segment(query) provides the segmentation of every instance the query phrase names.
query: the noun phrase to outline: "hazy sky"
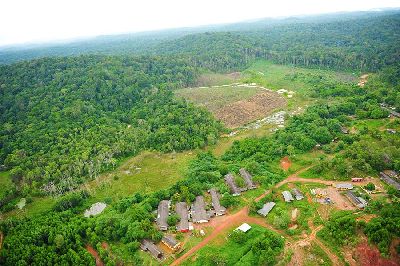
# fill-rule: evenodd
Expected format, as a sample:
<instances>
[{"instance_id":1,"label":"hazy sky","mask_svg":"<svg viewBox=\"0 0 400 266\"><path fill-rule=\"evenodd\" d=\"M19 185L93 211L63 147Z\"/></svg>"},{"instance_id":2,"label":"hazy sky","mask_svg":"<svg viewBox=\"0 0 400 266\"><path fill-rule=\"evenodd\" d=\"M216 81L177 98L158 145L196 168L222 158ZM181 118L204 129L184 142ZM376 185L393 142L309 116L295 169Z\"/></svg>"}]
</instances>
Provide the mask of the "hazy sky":
<instances>
[{"instance_id":1,"label":"hazy sky","mask_svg":"<svg viewBox=\"0 0 400 266\"><path fill-rule=\"evenodd\" d=\"M89 36L150 30L231 22L266 17L288 16L302 14L311 14L343 11L366 10L384 7L400 7L400 0L265 0L193 0L87 0L0 0L0 45L30 42L41 42Z\"/></svg>"}]
</instances>

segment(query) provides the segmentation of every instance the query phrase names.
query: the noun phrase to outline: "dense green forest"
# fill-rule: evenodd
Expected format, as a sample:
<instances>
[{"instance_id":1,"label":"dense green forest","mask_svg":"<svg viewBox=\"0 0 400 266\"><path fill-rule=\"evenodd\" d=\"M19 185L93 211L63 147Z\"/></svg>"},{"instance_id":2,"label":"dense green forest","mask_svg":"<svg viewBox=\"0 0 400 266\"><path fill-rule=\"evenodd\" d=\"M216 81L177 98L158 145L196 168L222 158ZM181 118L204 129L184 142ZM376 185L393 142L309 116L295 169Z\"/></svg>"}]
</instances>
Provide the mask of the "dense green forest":
<instances>
[{"instance_id":1,"label":"dense green forest","mask_svg":"<svg viewBox=\"0 0 400 266\"><path fill-rule=\"evenodd\" d=\"M94 178L102 171L115 167L118 157L135 154L144 149L156 149L164 152L198 148L215 142L223 127L207 112L196 108L182 100L174 99L171 90L177 87L187 86L193 82L196 75L194 69L182 60L170 58L135 57L82 56L68 58L48 59L26 62L0 68L1 98L1 143L0 163L11 170L11 178L21 193L25 194L33 188L35 193L41 192L59 194L77 187L86 177Z\"/></svg>"}]
</instances>

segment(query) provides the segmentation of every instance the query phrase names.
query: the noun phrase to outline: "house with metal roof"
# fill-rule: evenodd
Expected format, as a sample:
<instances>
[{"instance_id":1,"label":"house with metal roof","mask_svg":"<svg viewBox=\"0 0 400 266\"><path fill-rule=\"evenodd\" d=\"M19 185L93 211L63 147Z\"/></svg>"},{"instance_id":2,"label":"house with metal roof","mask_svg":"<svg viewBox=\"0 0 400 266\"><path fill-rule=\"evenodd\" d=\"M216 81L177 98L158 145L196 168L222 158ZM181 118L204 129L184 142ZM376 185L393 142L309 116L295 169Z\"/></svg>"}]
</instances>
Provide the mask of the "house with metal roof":
<instances>
[{"instance_id":1,"label":"house with metal roof","mask_svg":"<svg viewBox=\"0 0 400 266\"><path fill-rule=\"evenodd\" d=\"M367 201L360 197L357 197L353 191L348 191L347 190L346 195L348 198L352 203L352 204L361 209L365 208L367 204Z\"/></svg>"},{"instance_id":2,"label":"house with metal roof","mask_svg":"<svg viewBox=\"0 0 400 266\"><path fill-rule=\"evenodd\" d=\"M209 190L210 196L211 194L212 204L213 208L215 212L215 215L218 216L224 215L226 212L226 208L220 204L220 195L215 188L213 188Z\"/></svg>"},{"instance_id":3,"label":"house with metal roof","mask_svg":"<svg viewBox=\"0 0 400 266\"><path fill-rule=\"evenodd\" d=\"M167 200L161 200L158 206L156 223L157 223L158 228L163 231L169 230L168 229L168 225L167 221L169 213L169 201Z\"/></svg>"},{"instance_id":4,"label":"house with metal roof","mask_svg":"<svg viewBox=\"0 0 400 266\"><path fill-rule=\"evenodd\" d=\"M389 185L393 186L394 187L398 190L400 190L400 185L394 178L394 176L392 172L388 173L382 172L380 172L380 179Z\"/></svg>"},{"instance_id":5,"label":"house with metal roof","mask_svg":"<svg viewBox=\"0 0 400 266\"><path fill-rule=\"evenodd\" d=\"M259 210L256 212L263 216L265 217L273 208L276 204L273 202L268 202L262 206L264 207Z\"/></svg>"},{"instance_id":6,"label":"house with metal roof","mask_svg":"<svg viewBox=\"0 0 400 266\"><path fill-rule=\"evenodd\" d=\"M177 240L171 235L166 235L162 238L161 242L167 246L169 248L174 251L178 250L181 247L181 243Z\"/></svg>"},{"instance_id":7,"label":"house with metal roof","mask_svg":"<svg viewBox=\"0 0 400 266\"><path fill-rule=\"evenodd\" d=\"M293 198L291 193L288 191L283 191L282 194L284 198L285 202L290 202L294 200L294 198Z\"/></svg>"},{"instance_id":8,"label":"house with metal roof","mask_svg":"<svg viewBox=\"0 0 400 266\"><path fill-rule=\"evenodd\" d=\"M241 191L236 184L235 179L234 181L234 177L231 173L227 173L229 174L225 175L225 179L224 177L226 183L229 187L233 196L239 196Z\"/></svg>"},{"instance_id":9,"label":"house with metal roof","mask_svg":"<svg viewBox=\"0 0 400 266\"><path fill-rule=\"evenodd\" d=\"M245 223L243 223L243 224L239 226L239 227L234 230L237 231L241 231L245 233L251 229L251 226L249 224Z\"/></svg>"},{"instance_id":10,"label":"house with metal roof","mask_svg":"<svg viewBox=\"0 0 400 266\"><path fill-rule=\"evenodd\" d=\"M195 223L204 223L209 221L205 207L204 197L202 196L197 196L194 203L192 204L191 211L192 221Z\"/></svg>"},{"instance_id":11,"label":"house with metal roof","mask_svg":"<svg viewBox=\"0 0 400 266\"><path fill-rule=\"evenodd\" d=\"M296 199L296 200L300 200L304 199L304 196L299 189L295 188L293 188L292 191L293 194Z\"/></svg>"},{"instance_id":12,"label":"house with metal roof","mask_svg":"<svg viewBox=\"0 0 400 266\"><path fill-rule=\"evenodd\" d=\"M339 190L349 190L353 189L353 185L350 183L338 183L337 185L336 183L336 188Z\"/></svg>"},{"instance_id":13,"label":"house with metal roof","mask_svg":"<svg viewBox=\"0 0 400 266\"><path fill-rule=\"evenodd\" d=\"M254 183L253 182L252 177L248 171L243 168L242 167L239 171L240 174L244 180L246 184L247 189L255 189L256 187Z\"/></svg>"},{"instance_id":14,"label":"house with metal roof","mask_svg":"<svg viewBox=\"0 0 400 266\"><path fill-rule=\"evenodd\" d=\"M159 260L163 259L164 258L164 254L163 253L154 243L149 240L146 239L142 241L140 247L143 251L147 251L148 252L155 258Z\"/></svg>"},{"instance_id":15,"label":"house with metal roof","mask_svg":"<svg viewBox=\"0 0 400 266\"><path fill-rule=\"evenodd\" d=\"M178 231L183 232L188 232L189 230L189 220L188 222L189 217L188 210L186 202L177 202L175 206L175 211L180 218L180 220L177 226L176 227Z\"/></svg>"}]
</instances>

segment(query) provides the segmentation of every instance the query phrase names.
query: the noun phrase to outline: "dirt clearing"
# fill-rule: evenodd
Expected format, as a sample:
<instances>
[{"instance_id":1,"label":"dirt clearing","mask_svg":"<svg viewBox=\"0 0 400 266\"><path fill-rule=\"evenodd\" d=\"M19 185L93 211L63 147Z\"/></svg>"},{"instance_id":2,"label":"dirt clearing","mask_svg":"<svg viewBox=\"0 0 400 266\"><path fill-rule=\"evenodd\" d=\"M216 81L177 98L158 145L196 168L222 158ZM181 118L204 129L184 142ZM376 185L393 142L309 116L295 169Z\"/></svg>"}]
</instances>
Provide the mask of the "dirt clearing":
<instances>
[{"instance_id":1,"label":"dirt clearing","mask_svg":"<svg viewBox=\"0 0 400 266\"><path fill-rule=\"evenodd\" d=\"M290 169L291 163L291 162L287 156L283 158L282 158L280 162L280 164L281 168L285 171L288 171L289 167Z\"/></svg>"},{"instance_id":2,"label":"dirt clearing","mask_svg":"<svg viewBox=\"0 0 400 266\"><path fill-rule=\"evenodd\" d=\"M367 241L364 241L356 247L356 249L353 255L357 260L359 263L359 265L366 266L396 266L400 264L400 259L397 255L397 258L392 255L390 259L383 258L377 248L373 246L370 246Z\"/></svg>"}]
</instances>

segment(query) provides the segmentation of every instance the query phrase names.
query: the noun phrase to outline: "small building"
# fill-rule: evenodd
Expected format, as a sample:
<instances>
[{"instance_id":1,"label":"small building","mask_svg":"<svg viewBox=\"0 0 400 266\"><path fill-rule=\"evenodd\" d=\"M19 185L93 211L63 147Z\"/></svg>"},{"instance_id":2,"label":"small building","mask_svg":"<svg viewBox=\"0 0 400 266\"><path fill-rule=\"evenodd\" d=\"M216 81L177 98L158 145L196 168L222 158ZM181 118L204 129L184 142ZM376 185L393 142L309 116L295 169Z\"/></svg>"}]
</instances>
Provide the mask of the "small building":
<instances>
[{"instance_id":1,"label":"small building","mask_svg":"<svg viewBox=\"0 0 400 266\"><path fill-rule=\"evenodd\" d=\"M349 190L353 189L353 185L350 183L338 183L337 185L336 183L336 188L339 190L345 191L343 190Z\"/></svg>"},{"instance_id":2,"label":"small building","mask_svg":"<svg viewBox=\"0 0 400 266\"><path fill-rule=\"evenodd\" d=\"M180 220L177 226L176 227L178 231L183 232L188 232L189 230L189 220L188 222L189 216L187 206L188 205L184 202L178 202L177 204L176 202L175 210L177 214L180 218Z\"/></svg>"},{"instance_id":3,"label":"small building","mask_svg":"<svg viewBox=\"0 0 400 266\"><path fill-rule=\"evenodd\" d=\"M261 209L257 211L257 213L265 217L273 208L276 204L273 202L268 202L262 206L264 207L262 208Z\"/></svg>"},{"instance_id":4,"label":"small building","mask_svg":"<svg viewBox=\"0 0 400 266\"><path fill-rule=\"evenodd\" d=\"M351 178L351 181L354 182L362 182L363 180L363 178L359 177L355 178Z\"/></svg>"},{"instance_id":5,"label":"small building","mask_svg":"<svg viewBox=\"0 0 400 266\"><path fill-rule=\"evenodd\" d=\"M215 215L218 216L224 215L226 212L226 208L220 204L220 195L215 188L213 188L209 190L209 192L211 195L212 201L212 205L215 212Z\"/></svg>"},{"instance_id":6,"label":"small building","mask_svg":"<svg viewBox=\"0 0 400 266\"><path fill-rule=\"evenodd\" d=\"M192 221L195 223L205 223L209 221L205 207L204 197L202 196L197 196L195 201L193 205L192 206L191 211Z\"/></svg>"},{"instance_id":7,"label":"small building","mask_svg":"<svg viewBox=\"0 0 400 266\"><path fill-rule=\"evenodd\" d=\"M234 178L234 177L231 173L227 173L229 174L225 175L225 181L226 183L229 187L233 196L239 196L240 194L240 190L236 184Z\"/></svg>"},{"instance_id":8,"label":"small building","mask_svg":"<svg viewBox=\"0 0 400 266\"><path fill-rule=\"evenodd\" d=\"M289 191L283 191L282 194L284 198L285 202L290 202L294 200L294 199L292 195Z\"/></svg>"},{"instance_id":9,"label":"small building","mask_svg":"<svg viewBox=\"0 0 400 266\"><path fill-rule=\"evenodd\" d=\"M163 253L154 243L149 240L146 239L142 241L140 247L143 251L147 251L148 252L155 258L159 260L162 260L164 257Z\"/></svg>"},{"instance_id":10,"label":"small building","mask_svg":"<svg viewBox=\"0 0 400 266\"><path fill-rule=\"evenodd\" d=\"M166 235L161 239L162 243L166 245L169 248L174 251L176 251L181 247L181 243L175 239L172 235Z\"/></svg>"},{"instance_id":11,"label":"small building","mask_svg":"<svg viewBox=\"0 0 400 266\"><path fill-rule=\"evenodd\" d=\"M346 195L352 203L352 204L361 209L365 208L365 207L367 204L366 200L360 197L357 197L353 191L348 191L347 190Z\"/></svg>"},{"instance_id":12,"label":"small building","mask_svg":"<svg viewBox=\"0 0 400 266\"><path fill-rule=\"evenodd\" d=\"M291 190L293 191L292 192L296 199L296 200L300 200L304 199L304 196L299 189L295 188Z\"/></svg>"},{"instance_id":13,"label":"small building","mask_svg":"<svg viewBox=\"0 0 400 266\"><path fill-rule=\"evenodd\" d=\"M163 231L169 230L168 229L168 225L167 221L169 213L169 201L167 200L161 200L158 206L156 223L157 223L158 228Z\"/></svg>"},{"instance_id":14,"label":"small building","mask_svg":"<svg viewBox=\"0 0 400 266\"><path fill-rule=\"evenodd\" d=\"M244 180L246 184L248 190L249 189L255 189L256 187L252 180L252 177L248 171L243 168L242 167L239 171L240 174Z\"/></svg>"},{"instance_id":15,"label":"small building","mask_svg":"<svg viewBox=\"0 0 400 266\"><path fill-rule=\"evenodd\" d=\"M388 171L384 172L380 172L380 179L389 185L393 186L394 187L398 190L400 190L400 184L394 179L392 179L396 177L394 176L397 176L396 172L392 171Z\"/></svg>"},{"instance_id":16,"label":"small building","mask_svg":"<svg viewBox=\"0 0 400 266\"><path fill-rule=\"evenodd\" d=\"M245 233L251 229L251 226L249 224L245 223L242 224L242 225L235 229L235 231L241 231Z\"/></svg>"}]
</instances>

